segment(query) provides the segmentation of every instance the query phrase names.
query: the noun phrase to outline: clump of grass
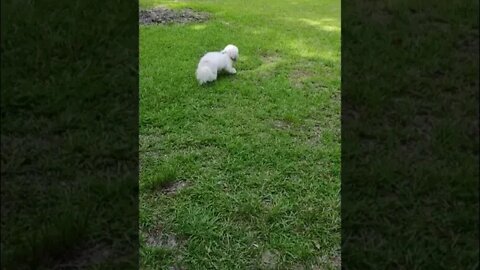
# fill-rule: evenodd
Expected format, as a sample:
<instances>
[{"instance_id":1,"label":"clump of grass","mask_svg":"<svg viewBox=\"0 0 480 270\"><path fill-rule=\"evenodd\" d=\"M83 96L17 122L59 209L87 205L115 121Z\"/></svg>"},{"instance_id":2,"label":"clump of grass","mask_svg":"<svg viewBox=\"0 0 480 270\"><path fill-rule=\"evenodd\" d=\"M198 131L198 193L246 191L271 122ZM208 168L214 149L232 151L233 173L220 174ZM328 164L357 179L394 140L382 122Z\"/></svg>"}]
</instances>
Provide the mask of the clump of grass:
<instances>
[{"instance_id":1,"label":"clump of grass","mask_svg":"<svg viewBox=\"0 0 480 270\"><path fill-rule=\"evenodd\" d=\"M153 168L149 174L145 175L145 177L141 177L140 186L140 190L155 190L162 189L170 185L178 179L178 175L177 171L173 165L169 164L163 164L159 166L154 168Z\"/></svg>"}]
</instances>

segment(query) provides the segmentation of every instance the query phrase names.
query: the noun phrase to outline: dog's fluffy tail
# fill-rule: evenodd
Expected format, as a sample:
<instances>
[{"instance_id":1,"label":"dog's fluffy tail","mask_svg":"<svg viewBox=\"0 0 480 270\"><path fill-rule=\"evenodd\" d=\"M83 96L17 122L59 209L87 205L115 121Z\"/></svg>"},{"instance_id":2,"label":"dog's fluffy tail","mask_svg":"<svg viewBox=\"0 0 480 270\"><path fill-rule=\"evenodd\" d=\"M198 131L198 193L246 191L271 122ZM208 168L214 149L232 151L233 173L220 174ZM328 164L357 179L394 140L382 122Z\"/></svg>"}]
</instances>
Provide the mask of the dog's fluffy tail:
<instances>
[{"instance_id":1,"label":"dog's fluffy tail","mask_svg":"<svg viewBox=\"0 0 480 270\"><path fill-rule=\"evenodd\" d=\"M209 67L205 66L199 66L197 69L196 73L196 77L199 83L202 84L207 83L205 82L213 81L216 79L217 75L216 73L212 71Z\"/></svg>"}]
</instances>

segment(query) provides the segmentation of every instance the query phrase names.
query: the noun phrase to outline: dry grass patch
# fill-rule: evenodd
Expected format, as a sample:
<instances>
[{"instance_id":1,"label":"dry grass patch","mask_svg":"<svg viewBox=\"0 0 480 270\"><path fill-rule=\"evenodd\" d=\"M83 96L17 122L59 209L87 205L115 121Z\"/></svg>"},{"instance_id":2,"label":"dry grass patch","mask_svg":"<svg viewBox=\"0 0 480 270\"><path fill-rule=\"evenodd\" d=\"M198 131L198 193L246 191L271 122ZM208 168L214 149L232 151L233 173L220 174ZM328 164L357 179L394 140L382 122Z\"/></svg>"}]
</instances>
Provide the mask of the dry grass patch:
<instances>
[{"instance_id":1,"label":"dry grass patch","mask_svg":"<svg viewBox=\"0 0 480 270\"><path fill-rule=\"evenodd\" d=\"M323 89L326 89L327 87L322 81L318 79L318 74L311 70L306 68L297 68L290 73L289 79L292 86L297 89L305 89L319 91Z\"/></svg>"}]
</instances>

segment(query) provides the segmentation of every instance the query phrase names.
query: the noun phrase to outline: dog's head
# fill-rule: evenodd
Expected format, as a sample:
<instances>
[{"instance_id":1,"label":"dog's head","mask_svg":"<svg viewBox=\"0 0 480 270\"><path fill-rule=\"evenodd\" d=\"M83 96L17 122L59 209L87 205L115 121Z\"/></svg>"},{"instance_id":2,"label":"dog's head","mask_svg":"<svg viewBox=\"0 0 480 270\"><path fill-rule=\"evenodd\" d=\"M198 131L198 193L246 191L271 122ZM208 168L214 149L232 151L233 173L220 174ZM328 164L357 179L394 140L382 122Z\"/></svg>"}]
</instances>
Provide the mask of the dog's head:
<instances>
[{"instance_id":1,"label":"dog's head","mask_svg":"<svg viewBox=\"0 0 480 270\"><path fill-rule=\"evenodd\" d=\"M235 61L237 60L239 55L238 50L238 48L234 45L230 45L232 44L228 45L227 45L222 52L223 53L227 54L231 60Z\"/></svg>"}]
</instances>

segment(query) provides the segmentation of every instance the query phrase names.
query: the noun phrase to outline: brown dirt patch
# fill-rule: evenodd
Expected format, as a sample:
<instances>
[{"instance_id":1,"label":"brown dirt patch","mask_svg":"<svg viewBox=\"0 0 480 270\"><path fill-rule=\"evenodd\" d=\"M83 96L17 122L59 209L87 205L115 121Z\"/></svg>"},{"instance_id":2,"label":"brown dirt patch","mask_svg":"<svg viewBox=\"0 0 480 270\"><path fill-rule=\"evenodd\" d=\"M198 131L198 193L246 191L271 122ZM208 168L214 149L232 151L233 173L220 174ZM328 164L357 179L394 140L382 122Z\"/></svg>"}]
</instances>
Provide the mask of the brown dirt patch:
<instances>
[{"instance_id":1,"label":"brown dirt patch","mask_svg":"<svg viewBox=\"0 0 480 270\"><path fill-rule=\"evenodd\" d=\"M273 122L273 126L278 129L287 129L291 127L291 123L287 121L281 120L274 120Z\"/></svg>"},{"instance_id":2,"label":"brown dirt patch","mask_svg":"<svg viewBox=\"0 0 480 270\"><path fill-rule=\"evenodd\" d=\"M266 55L262 55L261 58L262 63L266 65L275 63L281 60L280 56L277 54L264 54Z\"/></svg>"},{"instance_id":3,"label":"brown dirt patch","mask_svg":"<svg viewBox=\"0 0 480 270\"><path fill-rule=\"evenodd\" d=\"M277 253L278 252L267 250L263 252L261 258L260 265L262 269L276 269L277 265L279 261L279 257Z\"/></svg>"},{"instance_id":4,"label":"brown dirt patch","mask_svg":"<svg viewBox=\"0 0 480 270\"><path fill-rule=\"evenodd\" d=\"M189 184L187 181L183 180L178 180L180 181L175 181L169 182L162 186L161 191L162 189L162 193L169 195L173 195L177 193L181 190L189 186Z\"/></svg>"},{"instance_id":5,"label":"brown dirt patch","mask_svg":"<svg viewBox=\"0 0 480 270\"><path fill-rule=\"evenodd\" d=\"M317 258L317 264L313 265L311 269L317 270L330 269L341 269L341 258L339 254L333 254L329 256L325 255Z\"/></svg>"},{"instance_id":6,"label":"brown dirt patch","mask_svg":"<svg viewBox=\"0 0 480 270\"><path fill-rule=\"evenodd\" d=\"M208 13L204 12L200 12L189 9L174 10L163 7L158 7L153 9L145 10L140 10L139 15L139 20L140 24L146 25L159 24L169 24L176 23L180 24L193 23L197 23L206 21L210 17Z\"/></svg>"},{"instance_id":7,"label":"brown dirt patch","mask_svg":"<svg viewBox=\"0 0 480 270\"><path fill-rule=\"evenodd\" d=\"M311 128L311 134L308 141L311 145L318 145L320 141L322 133L322 127L318 124L317 124Z\"/></svg>"},{"instance_id":8,"label":"brown dirt patch","mask_svg":"<svg viewBox=\"0 0 480 270\"><path fill-rule=\"evenodd\" d=\"M315 75L315 73L309 70L301 68L300 68L291 72L289 78L291 84L294 88L301 89L321 90L325 88L327 88L318 80L313 78Z\"/></svg>"},{"instance_id":9,"label":"brown dirt patch","mask_svg":"<svg viewBox=\"0 0 480 270\"><path fill-rule=\"evenodd\" d=\"M146 237L145 242L147 246L157 248L174 249L181 245L183 243L182 242L176 235L171 233L167 233L163 231L162 227L158 227L148 232Z\"/></svg>"}]
</instances>

